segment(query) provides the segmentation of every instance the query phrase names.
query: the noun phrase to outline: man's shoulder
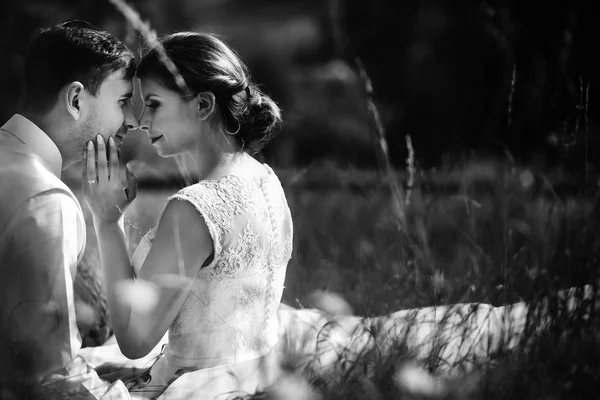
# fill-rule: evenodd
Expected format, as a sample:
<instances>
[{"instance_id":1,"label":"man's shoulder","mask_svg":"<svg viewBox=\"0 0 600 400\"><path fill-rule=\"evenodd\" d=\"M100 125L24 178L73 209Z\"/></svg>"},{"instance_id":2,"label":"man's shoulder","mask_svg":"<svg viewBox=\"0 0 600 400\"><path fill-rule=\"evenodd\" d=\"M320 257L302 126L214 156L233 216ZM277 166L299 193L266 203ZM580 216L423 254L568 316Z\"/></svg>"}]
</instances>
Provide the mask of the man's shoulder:
<instances>
[{"instance_id":1,"label":"man's shoulder","mask_svg":"<svg viewBox=\"0 0 600 400\"><path fill-rule=\"evenodd\" d=\"M39 188L45 190L54 188L70 190L61 180L48 170L41 158L35 154L7 149L0 149L0 174L3 184L22 186L26 186L30 188Z\"/></svg>"},{"instance_id":2,"label":"man's shoulder","mask_svg":"<svg viewBox=\"0 0 600 400\"><path fill-rule=\"evenodd\" d=\"M9 209L15 207L33 197L49 192L62 193L74 199L78 206L78 201L67 185L46 168L42 160L35 154L7 149L0 149L0 182L2 182L2 190L0 194L0 203L1 211L5 212Z\"/></svg>"}]
</instances>

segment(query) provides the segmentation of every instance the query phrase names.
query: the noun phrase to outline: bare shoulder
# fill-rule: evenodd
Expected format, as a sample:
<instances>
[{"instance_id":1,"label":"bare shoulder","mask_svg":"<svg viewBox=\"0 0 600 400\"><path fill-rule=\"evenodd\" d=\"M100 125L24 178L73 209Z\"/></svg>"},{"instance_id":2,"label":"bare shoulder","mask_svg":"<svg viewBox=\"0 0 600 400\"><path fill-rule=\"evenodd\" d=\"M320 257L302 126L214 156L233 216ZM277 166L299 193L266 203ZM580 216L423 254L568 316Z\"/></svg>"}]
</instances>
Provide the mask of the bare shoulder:
<instances>
[{"instance_id":1,"label":"bare shoulder","mask_svg":"<svg viewBox=\"0 0 600 400\"><path fill-rule=\"evenodd\" d=\"M193 204L180 198L174 198L168 202L160 219L157 236L161 230L167 234L172 234L176 231L181 236L180 240L192 239L196 240L200 237L204 236L208 236L208 227L203 217Z\"/></svg>"},{"instance_id":2,"label":"bare shoulder","mask_svg":"<svg viewBox=\"0 0 600 400\"><path fill-rule=\"evenodd\" d=\"M187 276L192 277L196 275L201 264L213 252L213 242L204 219L189 202L176 199L172 199L167 204L160 218L150 250L143 264L140 277L148 279L157 274L162 274L166 272L177 274L181 266L185 266Z\"/></svg>"},{"instance_id":3,"label":"bare shoulder","mask_svg":"<svg viewBox=\"0 0 600 400\"><path fill-rule=\"evenodd\" d=\"M161 218L161 222L174 222L176 221L183 222L187 225L192 224L195 222L200 223L205 225L204 221L201 215L192 203L180 197L176 197L169 201L168 202L164 210Z\"/></svg>"}]
</instances>

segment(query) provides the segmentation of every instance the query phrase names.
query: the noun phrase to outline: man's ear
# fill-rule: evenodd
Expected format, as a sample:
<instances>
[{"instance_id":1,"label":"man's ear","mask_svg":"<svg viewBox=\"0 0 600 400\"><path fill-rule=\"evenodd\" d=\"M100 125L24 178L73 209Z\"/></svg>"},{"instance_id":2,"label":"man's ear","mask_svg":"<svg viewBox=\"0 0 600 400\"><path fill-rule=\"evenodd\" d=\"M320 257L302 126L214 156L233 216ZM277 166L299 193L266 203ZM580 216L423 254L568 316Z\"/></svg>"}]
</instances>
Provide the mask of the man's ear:
<instances>
[{"instance_id":1,"label":"man's ear","mask_svg":"<svg viewBox=\"0 0 600 400\"><path fill-rule=\"evenodd\" d=\"M215 95L211 92L201 92L196 96L195 100L198 112L198 117L203 121L209 118L209 116L213 113L215 106Z\"/></svg>"},{"instance_id":2,"label":"man's ear","mask_svg":"<svg viewBox=\"0 0 600 400\"><path fill-rule=\"evenodd\" d=\"M74 81L67 85L64 92L64 100L66 109L68 113L72 116L74 120L78 120L81 116L81 102L84 95L84 85L77 81Z\"/></svg>"}]
</instances>

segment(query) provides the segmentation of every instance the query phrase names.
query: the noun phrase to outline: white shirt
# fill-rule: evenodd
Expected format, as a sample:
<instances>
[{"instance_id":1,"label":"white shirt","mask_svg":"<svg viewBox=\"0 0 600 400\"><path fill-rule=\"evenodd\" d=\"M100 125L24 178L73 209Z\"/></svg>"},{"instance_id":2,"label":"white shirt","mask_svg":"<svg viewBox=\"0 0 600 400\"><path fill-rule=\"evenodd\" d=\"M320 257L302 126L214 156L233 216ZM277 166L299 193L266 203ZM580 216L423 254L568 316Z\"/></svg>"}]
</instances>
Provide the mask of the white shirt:
<instances>
[{"instance_id":1,"label":"white shirt","mask_svg":"<svg viewBox=\"0 0 600 400\"><path fill-rule=\"evenodd\" d=\"M15 114L0 130L0 277L0 372L0 376L7 376L12 372L26 376L39 378L67 367L81 348L81 339L77 328L73 292L73 282L78 262L85 249L86 235L84 218L80 206L72 192L60 180L62 160L59 150L51 139L36 125L21 115Z\"/></svg>"}]
</instances>

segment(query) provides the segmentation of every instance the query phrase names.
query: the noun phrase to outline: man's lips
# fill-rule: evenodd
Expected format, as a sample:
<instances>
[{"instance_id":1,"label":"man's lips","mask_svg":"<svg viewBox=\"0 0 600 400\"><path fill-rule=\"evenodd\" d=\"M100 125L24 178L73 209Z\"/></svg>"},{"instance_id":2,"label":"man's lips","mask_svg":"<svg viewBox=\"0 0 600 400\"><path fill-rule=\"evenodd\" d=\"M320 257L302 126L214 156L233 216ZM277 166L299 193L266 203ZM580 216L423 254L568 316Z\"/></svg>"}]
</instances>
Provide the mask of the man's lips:
<instances>
[{"instance_id":1,"label":"man's lips","mask_svg":"<svg viewBox=\"0 0 600 400\"><path fill-rule=\"evenodd\" d=\"M114 139L120 142L121 143L124 141L126 136L128 132L128 130L124 128L122 128L118 130L114 137Z\"/></svg>"},{"instance_id":2,"label":"man's lips","mask_svg":"<svg viewBox=\"0 0 600 400\"><path fill-rule=\"evenodd\" d=\"M161 136L158 136L150 138L151 139L151 143L153 144L155 143L163 137L163 135L159 135Z\"/></svg>"}]
</instances>

